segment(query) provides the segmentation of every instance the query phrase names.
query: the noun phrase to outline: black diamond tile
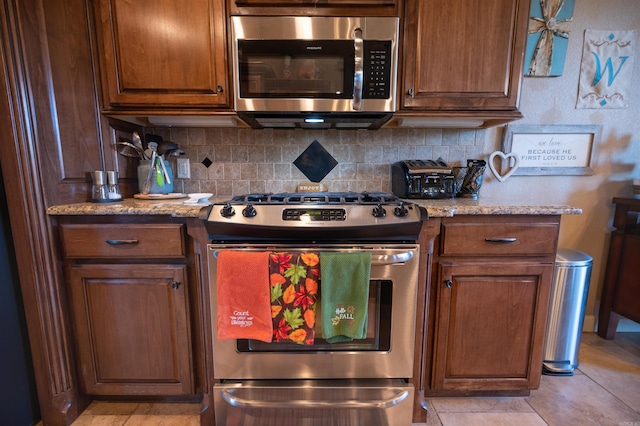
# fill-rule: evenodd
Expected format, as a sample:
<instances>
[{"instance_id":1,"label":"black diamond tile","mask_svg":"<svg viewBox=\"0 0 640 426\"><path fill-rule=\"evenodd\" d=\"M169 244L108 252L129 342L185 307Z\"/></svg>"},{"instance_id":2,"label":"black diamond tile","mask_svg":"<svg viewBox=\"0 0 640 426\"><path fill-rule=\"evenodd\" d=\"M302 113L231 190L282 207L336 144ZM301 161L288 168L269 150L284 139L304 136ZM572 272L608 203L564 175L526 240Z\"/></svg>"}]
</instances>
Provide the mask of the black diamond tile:
<instances>
[{"instance_id":1,"label":"black diamond tile","mask_svg":"<svg viewBox=\"0 0 640 426\"><path fill-rule=\"evenodd\" d=\"M338 163L324 147L315 139L293 163L311 182L320 182Z\"/></svg>"},{"instance_id":2,"label":"black diamond tile","mask_svg":"<svg viewBox=\"0 0 640 426\"><path fill-rule=\"evenodd\" d=\"M207 168L213 163L208 157L205 157L202 161L201 163Z\"/></svg>"}]
</instances>

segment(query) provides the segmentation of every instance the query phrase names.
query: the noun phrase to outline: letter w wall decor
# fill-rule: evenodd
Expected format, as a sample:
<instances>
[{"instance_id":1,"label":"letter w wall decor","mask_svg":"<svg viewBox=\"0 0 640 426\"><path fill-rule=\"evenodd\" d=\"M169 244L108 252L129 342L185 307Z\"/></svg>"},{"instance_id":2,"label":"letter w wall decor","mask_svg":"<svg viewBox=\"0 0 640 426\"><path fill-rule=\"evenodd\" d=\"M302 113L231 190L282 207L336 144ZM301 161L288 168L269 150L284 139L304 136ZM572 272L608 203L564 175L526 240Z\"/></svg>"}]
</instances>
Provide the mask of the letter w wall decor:
<instances>
[{"instance_id":1,"label":"letter w wall decor","mask_svg":"<svg viewBox=\"0 0 640 426\"><path fill-rule=\"evenodd\" d=\"M628 106L633 70L633 62L635 54L638 50L636 31L600 31L586 30L583 49L579 86L579 90L576 108L600 109L605 108L624 108Z\"/></svg>"}]
</instances>

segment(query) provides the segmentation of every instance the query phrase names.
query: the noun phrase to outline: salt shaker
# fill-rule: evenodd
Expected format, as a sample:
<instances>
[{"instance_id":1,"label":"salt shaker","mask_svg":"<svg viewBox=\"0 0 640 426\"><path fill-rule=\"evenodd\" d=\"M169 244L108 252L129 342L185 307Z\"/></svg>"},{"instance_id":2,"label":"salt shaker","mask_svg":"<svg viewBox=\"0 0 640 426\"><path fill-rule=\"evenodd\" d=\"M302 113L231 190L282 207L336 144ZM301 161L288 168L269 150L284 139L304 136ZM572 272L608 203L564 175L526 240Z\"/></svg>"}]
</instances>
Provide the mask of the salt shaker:
<instances>
[{"instance_id":1,"label":"salt shaker","mask_svg":"<svg viewBox=\"0 0 640 426\"><path fill-rule=\"evenodd\" d=\"M108 187L108 197L110 200L117 201L122 200L122 196L121 196L118 184L118 171L107 171Z\"/></svg>"}]
</instances>

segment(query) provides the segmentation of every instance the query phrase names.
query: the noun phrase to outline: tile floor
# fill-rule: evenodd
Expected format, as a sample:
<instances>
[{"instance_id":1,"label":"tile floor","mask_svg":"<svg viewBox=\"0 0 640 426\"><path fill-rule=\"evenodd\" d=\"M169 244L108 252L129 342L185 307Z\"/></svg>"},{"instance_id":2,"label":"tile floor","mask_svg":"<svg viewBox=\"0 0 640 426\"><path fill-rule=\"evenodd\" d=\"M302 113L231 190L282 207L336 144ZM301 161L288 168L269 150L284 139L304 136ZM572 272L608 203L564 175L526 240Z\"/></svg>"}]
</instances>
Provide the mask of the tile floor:
<instances>
[{"instance_id":1,"label":"tile floor","mask_svg":"<svg viewBox=\"0 0 640 426\"><path fill-rule=\"evenodd\" d=\"M585 333L582 337L580 356L580 366L573 376L565 377L543 376L539 389L532 391L530 397L460 398L435 398L428 401L430 409L427 426L545 426L576 426L591 425L614 426L640 426L640 333L618 333L612 342L602 339L593 333ZM94 402L73 424L73 426L199 426L199 404L163 404L108 402Z\"/></svg>"}]
</instances>

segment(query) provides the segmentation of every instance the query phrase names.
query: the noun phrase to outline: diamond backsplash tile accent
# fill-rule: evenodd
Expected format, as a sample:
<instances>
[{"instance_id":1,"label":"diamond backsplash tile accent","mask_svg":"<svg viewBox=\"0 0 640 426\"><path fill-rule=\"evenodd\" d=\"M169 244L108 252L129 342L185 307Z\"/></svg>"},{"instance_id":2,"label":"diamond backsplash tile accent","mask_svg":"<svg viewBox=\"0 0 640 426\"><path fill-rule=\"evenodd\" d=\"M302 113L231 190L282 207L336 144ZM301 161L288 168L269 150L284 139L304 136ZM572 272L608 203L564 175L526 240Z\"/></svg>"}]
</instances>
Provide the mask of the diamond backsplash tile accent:
<instances>
[{"instance_id":1,"label":"diamond backsplash tile accent","mask_svg":"<svg viewBox=\"0 0 640 426\"><path fill-rule=\"evenodd\" d=\"M338 163L332 155L316 140L314 140L293 163L311 182L321 182L324 177L332 171Z\"/></svg>"}]
</instances>

